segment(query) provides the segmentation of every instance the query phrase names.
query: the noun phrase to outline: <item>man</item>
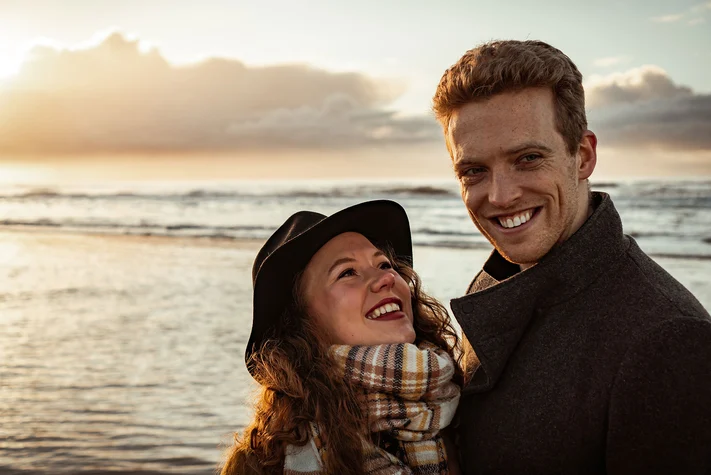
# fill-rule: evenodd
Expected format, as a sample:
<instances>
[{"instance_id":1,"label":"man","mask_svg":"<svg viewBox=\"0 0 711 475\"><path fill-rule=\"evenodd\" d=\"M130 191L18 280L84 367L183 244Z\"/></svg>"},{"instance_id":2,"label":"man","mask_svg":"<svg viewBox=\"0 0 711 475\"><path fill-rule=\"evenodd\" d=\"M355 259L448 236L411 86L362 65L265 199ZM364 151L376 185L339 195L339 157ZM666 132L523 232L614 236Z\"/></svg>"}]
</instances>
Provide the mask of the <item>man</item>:
<instances>
[{"instance_id":1,"label":"man","mask_svg":"<svg viewBox=\"0 0 711 475\"><path fill-rule=\"evenodd\" d=\"M434 111L442 126L464 202L475 225L496 248L463 297L452 301L452 310L482 364L466 387L460 404L458 438L464 473L689 474L711 473L711 316L686 289L641 251L633 239L623 234L620 219L608 194L590 192L587 180L595 168L597 137L587 129L581 73L566 55L541 41L503 41L485 44L468 52L444 74L434 97Z\"/></svg>"}]
</instances>

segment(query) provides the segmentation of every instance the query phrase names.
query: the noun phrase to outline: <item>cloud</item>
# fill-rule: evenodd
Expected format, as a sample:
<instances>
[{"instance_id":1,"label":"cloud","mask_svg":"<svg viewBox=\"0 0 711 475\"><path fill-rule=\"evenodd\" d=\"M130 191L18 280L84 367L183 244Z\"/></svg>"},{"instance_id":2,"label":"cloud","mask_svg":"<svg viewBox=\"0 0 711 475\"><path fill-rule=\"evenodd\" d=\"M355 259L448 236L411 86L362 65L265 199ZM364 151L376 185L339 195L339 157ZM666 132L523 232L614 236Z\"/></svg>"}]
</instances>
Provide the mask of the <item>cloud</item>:
<instances>
[{"instance_id":1,"label":"cloud","mask_svg":"<svg viewBox=\"0 0 711 475\"><path fill-rule=\"evenodd\" d=\"M15 79L0 85L0 154L83 154L163 151L176 152L292 150L298 152L363 149L387 145L441 143L441 129L430 115L403 117L390 107L401 92L390 83L358 73L338 73L303 65L252 67L234 59L212 58L196 64L177 66L166 61L157 49L149 49L136 40L117 32L80 49L64 49L51 44L34 47ZM711 150L711 99L673 81L667 72L657 66L645 66L624 72L591 77L586 86L589 121L603 143L625 146L653 145L665 149ZM627 59L622 56L597 60L602 64L615 65Z\"/></svg>"},{"instance_id":2,"label":"cloud","mask_svg":"<svg viewBox=\"0 0 711 475\"><path fill-rule=\"evenodd\" d=\"M18 76L0 89L0 152L47 152L80 153L159 150L266 149L283 146L309 148L335 147L431 140L437 128L433 121L399 117L386 108L399 94L391 84L356 73L336 73L303 65L284 65L264 67L250 67L234 59L213 58L197 64L178 67L167 62L156 49L145 51L138 40L127 39L122 33L112 33L99 43L83 49L60 49L50 46L37 46L31 51Z\"/></svg>"},{"instance_id":3,"label":"cloud","mask_svg":"<svg viewBox=\"0 0 711 475\"><path fill-rule=\"evenodd\" d=\"M274 147L324 147L345 148L386 143L404 143L433 141L441 138L441 132L430 117L399 118L392 112L374 110L362 107L346 95L333 95L318 107L304 106L297 109L277 109L255 120L237 122L229 126L227 133L241 142L256 147L268 140Z\"/></svg>"},{"instance_id":4,"label":"cloud","mask_svg":"<svg viewBox=\"0 0 711 475\"><path fill-rule=\"evenodd\" d=\"M711 2L705 2L707 3L697 4L692 6L685 11L680 13L670 14L653 17L650 18L651 21L657 23L675 23L679 22L689 15L694 17L685 22L690 25L697 25L705 22L705 18L698 16L711 9Z\"/></svg>"},{"instance_id":5,"label":"cloud","mask_svg":"<svg viewBox=\"0 0 711 475\"><path fill-rule=\"evenodd\" d=\"M683 18L685 14L668 14L670 15L666 15L649 18L654 22L657 23L672 23L677 22Z\"/></svg>"},{"instance_id":6,"label":"cloud","mask_svg":"<svg viewBox=\"0 0 711 475\"><path fill-rule=\"evenodd\" d=\"M711 150L711 95L695 94L690 87L677 85L664 70L656 66L644 66L621 73L617 73L604 77L593 77L586 85L586 93L589 110L588 118L592 129L598 133L601 143L622 146L651 146L662 149Z\"/></svg>"},{"instance_id":7,"label":"cloud","mask_svg":"<svg viewBox=\"0 0 711 475\"><path fill-rule=\"evenodd\" d=\"M611 74L607 76L592 76L586 84L586 97L588 107L593 108L624 103L637 102L654 99L689 96L693 94L691 89L687 87L676 85L669 76L666 71L659 67L651 65L648 65L632 69L625 72Z\"/></svg>"},{"instance_id":8,"label":"cloud","mask_svg":"<svg viewBox=\"0 0 711 475\"><path fill-rule=\"evenodd\" d=\"M702 12L707 10L711 10L711 2L706 2L704 3L698 4L691 7L690 10L693 12Z\"/></svg>"}]
</instances>

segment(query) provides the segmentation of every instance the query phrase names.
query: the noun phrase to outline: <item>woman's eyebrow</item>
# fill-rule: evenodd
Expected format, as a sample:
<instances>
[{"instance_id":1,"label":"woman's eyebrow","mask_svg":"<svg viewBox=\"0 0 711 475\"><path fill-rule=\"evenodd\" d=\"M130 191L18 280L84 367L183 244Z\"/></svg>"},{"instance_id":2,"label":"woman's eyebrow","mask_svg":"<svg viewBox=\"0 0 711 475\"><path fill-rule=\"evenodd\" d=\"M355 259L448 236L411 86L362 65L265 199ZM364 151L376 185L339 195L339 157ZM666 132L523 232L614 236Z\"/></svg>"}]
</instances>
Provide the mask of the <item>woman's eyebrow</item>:
<instances>
[{"instance_id":1,"label":"woman's eyebrow","mask_svg":"<svg viewBox=\"0 0 711 475\"><path fill-rule=\"evenodd\" d=\"M345 258L340 258L336 260L328 270L328 274L332 274L330 273L337 267L342 264L355 261L355 259L350 257L343 257Z\"/></svg>"}]
</instances>

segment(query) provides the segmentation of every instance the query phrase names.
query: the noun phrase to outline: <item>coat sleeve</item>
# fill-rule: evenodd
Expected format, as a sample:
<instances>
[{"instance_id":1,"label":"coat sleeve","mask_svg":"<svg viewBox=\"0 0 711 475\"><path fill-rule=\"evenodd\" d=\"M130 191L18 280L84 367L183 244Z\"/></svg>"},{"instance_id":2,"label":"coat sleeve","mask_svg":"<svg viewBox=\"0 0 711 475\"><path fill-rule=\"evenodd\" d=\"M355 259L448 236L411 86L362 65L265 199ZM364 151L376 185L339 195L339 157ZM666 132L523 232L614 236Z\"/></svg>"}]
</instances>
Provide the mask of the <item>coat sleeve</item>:
<instances>
[{"instance_id":1,"label":"coat sleeve","mask_svg":"<svg viewBox=\"0 0 711 475\"><path fill-rule=\"evenodd\" d=\"M702 474L711 473L711 321L699 318L678 318L660 323L629 348L616 377L611 394L608 416L606 463L609 474L651 473Z\"/></svg>"}]
</instances>

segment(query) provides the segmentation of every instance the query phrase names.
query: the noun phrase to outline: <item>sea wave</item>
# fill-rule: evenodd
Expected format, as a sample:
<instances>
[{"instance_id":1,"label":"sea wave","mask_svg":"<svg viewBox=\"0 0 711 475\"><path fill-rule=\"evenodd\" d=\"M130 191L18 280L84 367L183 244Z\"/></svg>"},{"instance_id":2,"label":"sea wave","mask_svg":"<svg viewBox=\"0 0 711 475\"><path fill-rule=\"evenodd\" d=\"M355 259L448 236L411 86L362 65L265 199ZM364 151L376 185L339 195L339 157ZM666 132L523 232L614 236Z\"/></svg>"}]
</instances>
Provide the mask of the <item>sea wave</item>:
<instances>
[{"instance_id":1,"label":"sea wave","mask_svg":"<svg viewBox=\"0 0 711 475\"><path fill-rule=\"evenodd\" d=\"M645 197L637 195L625 197L615 197L614 199L617 204L621 206L627 206L639 209L663 209L674 210L683 209L706 210L711 209L711 196L697 196L669 195L665 196L659 195L649 195Z\"/></svg>"},{"instance_id":2,"label":"sea wave","mask_svg":"<svg viewBox=\"0 0 711 475\"><path fill-rule=\"evenodd\" d=\"M426 185L405 185L401 186L383 185L357 184L359 185L335 185L326 187L286 189L281 189L277 187L257 187L253 185L247 189L229 189L225 190L211 189L192 189L185 191L167 191L163 193L134 191L71 191L48 188L40 188L21 191L0 193L0 200L41 200L64 199L101 200L122 199L169 200L207 200L261 198L345 198L382 195L402 197L406 196L419 197L453 197L458 195L452 188L441 187Z\"/></svg>"},{"instance_id":3,"label":"sea wave","mask_svg":"<svg viewBox=\"0 0 711 475\"><path fill-rule=\"evenodd\" d=\"M454 230L448 230L428 228L417 228L412 230L412 234L430 235L439 236L443 235L446 236L466 236L471 237L475 236L484 239L475 229L472 225L472 232L466 232Z\"/></svg>"},{"instance_id":4,"label":"sea wave","mask_svg":"<svg viewBox=\"0 0 711 475\"><path fill-rule=\"evenodd\" d=\"M228 226L206 225L194 223L179 223L169 224L144 221L137 223L102 221L86 221L72 220L62 221L44 218L35 220L16 220L10 219L0 220L0 229L40 229L45 232L152 237L177 238L189 238L232 241L251 239L264 240L275 230L277 226L261 225L234 225ZM462 231L455 229L440 229L429 227L416 227L412 229L413 243L418 246L461 249L488 249L492 246L485 238L474 231ZM686 257L702 259L711 258L711 249L707 254L706 249L711 242L711 237L705 232L699 235L688 235L681 236L672 232L657 232L629 231L628 234L638 240L661 239L676 243L681 239L691 246L683 253L666 252L667 245L663 245L664 251L658 248L658 252L649 254L661 257Z\"/></svg>"},{"instance_id":5,"label":"sea wave","mask_svg":"<svg viewBox=\"0 0 711 475\"><path fill-rule=\"evenodd\" d=\"M255 225L225 226L209 226L194 224L163 224L147 222L143 222L136 224L120 222L97 221L79 221L71 220L62 222L43 218L35 220L16 220L10 219L0 220L0 227L11 228L37 228L49 230L59 230L67 232L84 232L98 234L179 237L185 237L231 239L238 239L249 237L267 236L274 231L274 227Z\"/></svg>"},{"instance_id":6,"label":"sea wave","mask_svg":"<svg viewBox=\"0 0 711 475\"><path fill-rule=\"evenodd\" d=\"M326 182L297 185L247 183L230 185L223 187L213 186L202 188L174 188L169 190L143 189L106 190L102 189L83 190L46 187L0 192L0 200L26 200L30 201L64 199L99 200L225 200L259 198L284 199L353 198L383 197L414 198L443 198L458 197L456 184L453 179L451 184L437 182L437 184L407 183ZM604 181L591 183L592 188L607 191L619 198L626 199L641 198L639 205L644 206L644 200L657 199L681 201L665 201L666 206L708 206L711 199L711 180L665 181L651 181L625 182Z\"/></svg>"}]
</instances>

